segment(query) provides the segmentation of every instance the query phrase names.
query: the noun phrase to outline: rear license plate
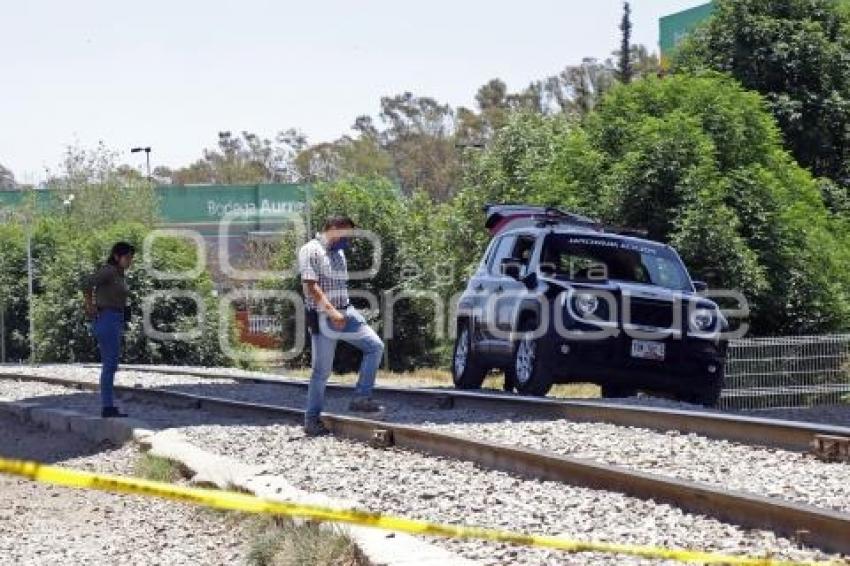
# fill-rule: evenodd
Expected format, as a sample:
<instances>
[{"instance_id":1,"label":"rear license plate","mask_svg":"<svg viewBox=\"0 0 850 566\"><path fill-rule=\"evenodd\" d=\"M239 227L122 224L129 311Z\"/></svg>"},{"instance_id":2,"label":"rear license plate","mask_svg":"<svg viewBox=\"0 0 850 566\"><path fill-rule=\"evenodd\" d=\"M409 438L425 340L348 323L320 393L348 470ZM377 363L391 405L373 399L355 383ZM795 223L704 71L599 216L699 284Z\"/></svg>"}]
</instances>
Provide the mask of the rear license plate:
<instances>
[{"instance_id":1,"label":"rear license plate","mask_svg":"<svg viewBox=\"0 0 850 566\"><path fill-rule=\"evenodd\" d=\"M665 358L665 343L651 341L633 340L631 347L631 356L635 358L663 361Z\"/></svg>"}]
</instances>

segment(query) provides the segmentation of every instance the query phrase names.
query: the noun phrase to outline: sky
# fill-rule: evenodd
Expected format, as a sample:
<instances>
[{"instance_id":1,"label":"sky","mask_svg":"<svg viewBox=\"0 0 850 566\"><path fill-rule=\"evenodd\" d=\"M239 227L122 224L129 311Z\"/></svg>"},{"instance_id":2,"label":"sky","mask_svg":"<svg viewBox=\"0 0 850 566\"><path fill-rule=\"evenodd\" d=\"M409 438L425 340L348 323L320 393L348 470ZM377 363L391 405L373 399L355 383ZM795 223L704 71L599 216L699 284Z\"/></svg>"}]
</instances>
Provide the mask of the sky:
<instances>
[{"instance_id":1,"label":"sky","mask_svg":"<svg viewBox=\"0 0 850 566\"><path fill-rule=\"evenodd\" d=\"M150 0L130 3L111 0L4 0L0 38L0 163L13 171L19 182L35 183L46 178L45 168L57 168L68 144L93 147L100 141L120 153L119 160L142 168L145 154L129 154L129 147L152 146L151 165L184 166L199 158L203 148L215 146L218 131L250 131L271 139L280 130L295 127L306 133L311 143L333 140L348 132L358 114L378 114L380 97L409 91L457 106L473 106L476 89L496 76L516 91L588 56L606 58L618 47L621 0L498 0L405 2L378 0L318 0L295 2L280 0ZM632 0L634 40L657 50L659 17L701 4L705 0Z\"/></svg>"}]
</instances>

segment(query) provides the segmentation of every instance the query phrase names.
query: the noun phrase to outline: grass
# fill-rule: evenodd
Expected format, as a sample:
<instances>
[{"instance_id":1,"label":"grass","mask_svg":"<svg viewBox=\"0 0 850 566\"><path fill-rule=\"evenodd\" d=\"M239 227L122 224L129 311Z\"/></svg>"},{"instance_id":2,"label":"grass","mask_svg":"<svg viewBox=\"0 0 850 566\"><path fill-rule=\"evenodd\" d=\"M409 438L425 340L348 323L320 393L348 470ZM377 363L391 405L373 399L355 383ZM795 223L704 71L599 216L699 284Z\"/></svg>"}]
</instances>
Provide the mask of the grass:
<instances>
[{"instance_id":1,"label":"grass","mask_svg":"<svg viewBox=\"0 0 850 566\"><path fill-rule=\"evenodd\" d=\"M321 528L315 523L297 523L286 517L261 516L213 509L204 509L226 523L229 527L241 531L248 539L249 550L248 563L255 566L369 566L369 562L348 536L335 528ZM154 481L173 483L185 477L179 463L143 452L134 464L134 474L138 477Z\"/></svg>"},{"instance_id":2,"label":"grass","mask_svg":"<svg viewBox=\"0 0 850 566\"><path fill-rule=\"evenodd\" d=\"M162 482L173 483L185 476L184 475L179 465L174 461L164 458L154 456L148 453L143 453L136 461L134 467L134 474L138 477L149 480Z\"/></svg>"},{"instance_id":3,"label":"grass","mask_svg":"<svg viewBox=\"0 0 850 566\"><path fill-rule=\"evenodd\" d=\"M381 370L379 371L376 384L380 386L407 387L453 387L451 373L444 370L427 368L404 373L398 373ZM597 398L601 396L600 386L584 383L560 384L554 386L548 396L559 398ZM483 387L487 389L502 390L503 378L501 372L493 372L486 378ZM358 377L356 373L347 373L345 374L335 374L331 380L336 383L354 384ZM296 377L308 378L310 374L309 368L300 368L283 370L284 375Z\"/></svg>"},{"instance_id":4,"label":"grass","mask_svg":"<svg viewBox=\"0 0 850 566\"><path fill-rule=\"evenodd\" d=\"M336 529L320 528L318 524L308 523L297 524L288 518L272 517L248 519L252 540L247 562L253 566L368 566L369 562L348 536Z\"/></svg>"}]
</instances>

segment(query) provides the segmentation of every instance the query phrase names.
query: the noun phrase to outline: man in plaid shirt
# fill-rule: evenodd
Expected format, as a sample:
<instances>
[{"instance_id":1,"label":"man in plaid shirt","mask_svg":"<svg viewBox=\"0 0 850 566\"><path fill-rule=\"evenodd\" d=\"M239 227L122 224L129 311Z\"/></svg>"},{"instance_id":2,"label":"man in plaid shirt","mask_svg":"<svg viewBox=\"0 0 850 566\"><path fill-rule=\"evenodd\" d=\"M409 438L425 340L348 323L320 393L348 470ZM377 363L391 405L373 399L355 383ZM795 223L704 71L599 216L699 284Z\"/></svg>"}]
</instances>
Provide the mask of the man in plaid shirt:
<instances>
[{"instance_id":1,"label":"man in plaid shirt","mask_svg":"<svg viewBox=\"0 0 850 566\"><path fill-rule=\"evenodd\" d=\"M332 369L337 340L342 340L360 349L363 354L355 395L349 406L350 411L369 413L381 412L383 408L370 398L384 347L382 341L368 325L362 315L350 305L347 288L348 273L344 251L348 246L348 238L355 224L347 216L332 216L325 222L322 232L299 250L298 263L305 299L307 320L311 336L312 358L312 372L309 385L305 423L305 433L313 437L329 433L320 420L324 399L325 386Z\"/></svg>"}]
</instances>

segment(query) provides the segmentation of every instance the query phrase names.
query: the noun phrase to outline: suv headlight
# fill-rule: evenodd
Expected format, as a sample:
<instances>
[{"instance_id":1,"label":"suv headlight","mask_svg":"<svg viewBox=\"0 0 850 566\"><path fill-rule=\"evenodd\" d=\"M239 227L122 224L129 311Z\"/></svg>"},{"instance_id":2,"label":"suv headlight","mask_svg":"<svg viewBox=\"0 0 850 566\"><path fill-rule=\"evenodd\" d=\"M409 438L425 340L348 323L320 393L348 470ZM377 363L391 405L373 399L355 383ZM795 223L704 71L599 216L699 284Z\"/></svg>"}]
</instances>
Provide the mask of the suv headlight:
<instances>
[{"instance_id":1,"label":"suv headlight","mask_svg":"<svg viewBox=\"0 0 850 566\"><path fill-rule=\"evenodd\" d=\"M596 295L587 293L578 293L575 298L575 307L577 312L582 316L589 316L595 314L599 308L599 300Z\"/></svg>"},{"instance_id":2,"label":"suv headlight","mask_svg":"<svg viewBox=\"0 0 850 566\"><path fill-rule=\"evenodd\" d=\"M693 311L690 316L690 323L693 330L701 332L712 330L716 322L716 312L710 309L700 308Z\"/></svg>"}]
</instances>

